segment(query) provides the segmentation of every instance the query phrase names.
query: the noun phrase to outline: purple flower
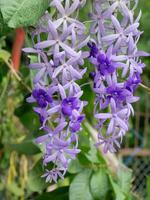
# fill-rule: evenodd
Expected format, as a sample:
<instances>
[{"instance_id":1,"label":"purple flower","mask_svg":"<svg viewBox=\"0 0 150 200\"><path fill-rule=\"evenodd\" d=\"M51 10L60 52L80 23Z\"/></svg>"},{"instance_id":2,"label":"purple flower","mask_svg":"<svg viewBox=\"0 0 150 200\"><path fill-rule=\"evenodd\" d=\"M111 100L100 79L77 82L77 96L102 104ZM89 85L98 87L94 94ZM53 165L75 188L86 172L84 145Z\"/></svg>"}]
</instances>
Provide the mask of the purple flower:
<instances>
[{"instance_id":1,"label":"purple flower","mask_svg":"<svg viewBox=\"0 0 150 200\"><path fill-rule=\"evenodd\" d=\"M62 134L61 138L55 137L53 138L53 142L48 142L46 146L47 154L45 154L43 162L45 166L46 165L50 162L53 162L63 168L67 169L70 159L75 159L76 155L77 154L81 151L79 150L75 147L72 149L70 145L70 144L72 141L70 139L66 140L64 140L65 138Z\"/></svg>"},{"instance_id":2,"label":"purple flower","mask_svg":"<svg viewBox=\"0 0 150 200\"><path fill-rule=\"evenodd\" d=\"M121 62L127 59L127 56L121 55L116 55L112 53L113 49L111 45L106 52L106 53L103 51L97 51L93 52L93 47L95 50L95 44L93 43L87 46L91 47L90 48L90 61L95 65L97 69L103 77L104 76L109 74L113 74L114 71L115 73L116 68L122 67L123 64L123 66L125 65ZM117 61L119 62L116 62Z\"/></svg>"},{"instance_id":3,"label":"purple flower","mask_svg":"<svg viewBox=\"0 0 150 200\"><path fill-rule=\"evenodd\" d=\"M89 77L93 80L94 80L96 73L94 72L90 72Z\"/></svg>"},{"instance_id":4,"label":"purple flower","mask_svg":"<svg viewBox=\"0 0 150 200\"><path fill-rule=\"evenodd\" d=\"M132 92L130 92L126 89L124 87L120 87L114 84L115 85L112 85L108 87L107 86L106 92L110 98L112 98L117 102L125 102L127 97L133 94L130 93Z\"/></svg>"},{"instance_id":5,"label":"purple flower","mask_svg":"<svg viewBox=\"0 0 150 200\"><path fill-rule=\"evenodd\" d=\"M75 120L71 122L71 128L72 132L75 132L73 133L80 131L81 127L81 124L85 117L86 116L82 115L78 117L77 116L77 120L76 118Z\"/></svg>"},{"instance_id":6,"label":"purple flower","mask_svg":"<svg viewBox=\"0 0 150 200\"><path fill-rule=\"evenodd\" d=\"M100 73L100 74L104 76L108 74L112 74L115 70L115 68L111 62L107 57L105 54L99 54L97 58L98 64L99 62L98 66L98 70Z\"/></svg>"},{"instance_id":7,"label":"purple flower","mask_svg":"<svg viewBox=\"0 0 150 200\"><path fill-rule=\"evenodd\" d=\"M72 115L72 111L75 109L78 109L78 102L77 98L73 97L69 98L67 98L63 99L62 103L61 107L62 105L62 110L63 114L67 116L71 116Z\"/></svg>"},{"instance_id":8,"label":"purple flower","mask_svg":"<svg viewBox=\"0 0 150 200\"><path fill-rule=\"evenodd\" d=\"M41 123L41 126L44 127L46 123L48 118L48 114L45 108L38 107L34 107L34 109L32 110L36 111L34 112L38 114L40 123Z\"/></svg>"},{"instance_id":9,"label":"purple flower","mask_svg":"<svg viewBox=\"0 0 150 200\"><path fill-rule=\"evenodd\" d=\"M46 171L44 175L41 176L44 178L46 178L46 182L50 182L55 181L53 182L57 183L58 177L62 179L64 179L64 176L66 172L66 169L60 168L55 168L51 170L47 170L46 168Z\"/></svg>"},{"instance_id":10,"label":"purple flower","mask_svg":"<svg viewBox=\"0 0 150 200\"><path fill-rule=\"evenodd\" d=\"M96 57L99 51L98 50L97 45L96 47L95 43L90 44L92 43L88 43L88 47L91 49L90 53L90 57Z\"/></svg>"},{"instance_id":11,"label":"purple flower","mask_svg":"<svg viewBox=\"0 0 150 200\"><path fill-rule=\"evenodd\" d=\"M125 85L126 89L127 89L132 92L136 91L135 90L141 82L141 78L139 73L135 73L134 75L133 73L133 76L128 78L126 82L125 81Z\"/></svg>"},{"instance_id":12,"label":"purple flower","mask_svg":"<svg viewBox=\"0 0 150 200\"><path fill-rule=\"evenodd\" d=\"M37 102L39 106L39 107L44 108L49 104L47 103L52 103L52 97L48 95L46 91L41 89L34 89L32 93L33 99L34 97Z\"/></svg>"},{"instance_id":13,"label":"purple flower","mask_svg":"<svg viewBox=\"0 0 150 200\"><path fill-rule=\"evenodd\" d=\"M125 44L127 40L129 35L136 36L141 33L137 29L139 25L139 23L134 23L130 24L126 27L122 27L120 23L117 18L113 15L111 17L112 24L116 32L112 34L110 34L106 36L102 37L102 41L108 45L109 44L110 46L110 43L114 43L114 52L118 52L119 48L124 44Z\"/></svg>"},{"instance_id":14,"label":"purple flower","mask_svg":"<svg viewBox=\"0 0 150 200\"><path fill-rule=\"evenodd\" d=\"M119 147L120 149L120 144L122 141L122 137L121 139L120 134L116 133L118 134L112 134L114 135L108 138L104 137L100 132L98 135L98 138L100 142L96 144L96 146L103 145L103 152L106 153L109 151L109 152L114 153L116 152Z\"/></svg>"},{"instance_id":15,"label":"purple flower","mask_svg":"<svg viewBox=\"0 0 150 200\"><path fill-rule=\"evenodd\" d=\"M106 120L110 119L110 122L108 126L107 133L108 134L112 133L113 132L115 128L119 128L125 130L123 131L127 131L128 129L128 128L127 124L126 119L128 119L129 108L127 107L122 108L121 110L116 107L117 106L113 98L112 98L110 102L111 110L111 112L109 113L105 113L95 114L95 117L98 119L103 120L107 121Z\"/></svg>"}]
</instances>

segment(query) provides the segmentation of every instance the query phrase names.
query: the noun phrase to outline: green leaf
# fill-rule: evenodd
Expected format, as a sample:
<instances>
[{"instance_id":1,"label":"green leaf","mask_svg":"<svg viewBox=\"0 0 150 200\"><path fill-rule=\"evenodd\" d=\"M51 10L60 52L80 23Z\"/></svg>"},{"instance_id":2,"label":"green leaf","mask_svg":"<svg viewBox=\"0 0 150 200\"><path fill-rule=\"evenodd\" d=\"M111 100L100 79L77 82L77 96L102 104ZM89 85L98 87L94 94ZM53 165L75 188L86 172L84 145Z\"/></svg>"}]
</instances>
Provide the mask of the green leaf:
<instances>
[{"instance_id":1,"label":"green leaf","mask_svg":"<svg viewBox=\"0 0 150 200\"><path fill-rule=\"evenodd\" d=\"M7 100L8 96L7 95L7 90L9 86L9 82L10 80L9 73L5 78L5 74L3 74L2 80L0 79L1 86L0 91L0 101L1 107L0 108L0 112L3 110L6 105L5 104ZM1 76L1 72L0 74Z\"/></svg>"},{"instance_id":2,"label":"green leaf","mask_svg":"<svg viewBox=\"0 0 150 200\"><path fill-rule=\"evenodd\" d=\"M149 200L150 198L150 177L147 177L147 200Z\"/></svg>"},{"instance_id":3,"label":"green leaf","mask_svg":"<svg viewBox=\"0 0 150 200\"><path fill-rule=\"evenodd\" d=\"M41 159L33 168L29 173L28 181L27 184L30 191L35 192L40 192L38 193L43 192L41 191L47 187L47 185L45 182L45 179L40 177L43 175L43 171Z\"/></svg>"},{"instance_id":4,"label":"green leaf","mask_svg":"<svg viewBox=\"0 0 150 200\"><path fill-rule=\"evenodd\" d=\"M7 185L7 190L12 193L16 196L20 196L24 195L24 193L23 189L18 186L15 182L12 183Z\"/></svg>"},{"instance_id":5,"label":"green leaf","mask_svg":"<svg viewBox=\"0 0 150 200\"><path fill-rule=\"evenodd\" d=\"M69 200L93 200L92 194L90 192L90 188L89 186L90 182L90 178L92 171L92 170L87 169L83 171L76 176L72 182L70 186L69 193Z\"/></svg>"},{"instance_id":6,"label":"green leaf","mask_svg":"<svg viewBox=\"0 0 150 200\"><path fill-rule=\"evenodd\" d=\"M82 19L87 19L87 17L89 13L92 9L92 1L91 0L87 0L86 3L86 5L84 7L79 10L79 18L82 22L84 20Z\"/></svg>"},{"instance_id":7,"label":"green leaf","mask_svg":"<svg viewBox=\"0 0 150 200\"><path fill-rule=\"evenodd\" d=\"M3 36L1 37L0 38L0 49L2 49L6 47L6 40L5 42L6 38L7 37ZM1 34L1 28L2 28L0 23L0 36Z\"/></svg>"},{"instance_id":8,"label":"green leaf","mask_svg":"<svg viewBox=\"0 0 150 200\"><path fill-rule=\"evenodd\" d=\"M0 6L1 10L4 20L8 25L10 27L14 28L23 26L27 26L35 24L38 20L44 13L48 7L50 1L48 0L6 0L0 0Z\"/></svg>"},{"instance_id":9,"label":"green leaf","mask_svg":"<svg viewBox=\"0 0 150 200\"><path fill-rule=\"evenodd\" d=\"M45 193L41 195L34 199L37 200L48 200L52 199L57 200L69 200L68 197L68 187L63 187L61 188L60 188L54 191L49 193Z\"/></svg>"},{"instance_id":10,"label":"green leaf","mask_svg":"<svg viewBox=\"0 0 150 200\"><path fill-rule=\"evenodd\" d=\"M93 148L88 152L90 153L86 154L87 159L93 163L98 163L96 164L100 163L100 160L98 158L97 151Z\"/></svg>"},{"instance_id":11,"label":"green leaf","mask_svg":"<svg viewBox=\"0 0 150 200\"><path fill-rule=\"evenodd\" d=\"M80 131L79 136L79 149L80 149L85 152L88 152L90 150L90 146L89 135L84 128L84 126L82 131Z\"/></svg>"},{"instance_id":12,"label":"green leaf","mask_svg":"<svg viewBox=\"0 0 150 200\"><path fill-rule=\"evenodd\" d=\"M24 140L24 141L18 144L11 144L10 147L12 150L16 150L18 153L23 154L30 155L34 155L41 152L39 148L34 144L32 140Z\"/></svg>"},{"instance_id":13,"label":"green leaf","mask_svg":"<svg viewBox=\"0 0 150 200\"><path fill-rule=\"evenodd\" d=\"M123 167L123 168L118 171L118 183L123 192L128 195L128 193L129 193L131 189L132 177L132 171L130 169L126 168Z\"/></svg>"},{"instance_id":14,"label":"green leaf","mask_svg":"<svg viewBox=\"0 0 150 200\"><path fill-rule=\"evenodd\" d=\"M89 152L85 154L86 158L91 162L96 164L105 165L106 164L104 160L102 154L101 156L100 152L98 152L97 148L95 146L93 141L91 141L90 144L90 151Z\"/></svg>"},{"instance_id":15,"label":"green leaf","mask_svg":"<svg viewBox=\"0 0 150 200\"><path fill-rule=\"evenodd\" d=\"M8 51L0 49L0 59L6 63L9 61L11 55L10 54Z\"/></svg>"},{"instance_id":16,"label":"green leaf","mask_svg":"<svg viewBox=\"0 0 150 200\"><path fill-rule=\"evenodd\" d=\"M38 130L40 126L38 116L33 110L32 106L27 103L22 102L24 103L23 104L15 110L15 114L26 128L27 128L31 131L36 131Z\"/></svg>"},{"instance_id":17,"label":"green leaf","mask_svg":"<svg viewBox=\"0 0 150 200\"><path fill-rule=\"evenodd\" d=\"M72 174L78 173L83 170L83 168L80 163L78 159L76 157L76 159L71 161L68 168L68 172Z\"/></svg>"},{"instance_id":18,"label":"green leaf","mask_svg":"<svg viewBox=\"0 0 150 200\"><path fill-rule=\"evenodd\" d=\"M109 178L109 179L115 194L116 198L115 200L125 200L126 198L124 194L119 186L116 182L115 183L110 175Z\"/></svg>"},{"instance_id":19,"label":"green leaf","mask_svg":"<svg viewBox=\"0 0 150 200\"><path fill-rule=\"evenodd\" d=\"M83 151L82 151L78 154L77 158L78 157L80 164L84 167L88 167L88 169L91 164L92 163L88 160Z\"/></svg>"},{"instance_id":20,"label":"green leaf","mask_svg":"<svg viewBox=\"0 0 150 200\"><path fill-rule=\"evenodd\" d=\"M0 36L5 36L9 34L11 29L5 24L2 16L2 14L0 11ZM2 45L0 42L0 47L1 49ZM1 41L1 37L0 39Z\"/></svg>"},{"instance_id":21,"label":"green leaf","mask_svg":"<svg viewBox=\"0 0 150 200\"><path fill-rule=\"evenodd\" d=\"M94 173L93 173L90 184L92 194L95 200L100 200L105 199L106 196L109 189L109 180L105 169L101 168L102 169L98 169L100 170L96 172Z\"/></svg>"}]
</instances>

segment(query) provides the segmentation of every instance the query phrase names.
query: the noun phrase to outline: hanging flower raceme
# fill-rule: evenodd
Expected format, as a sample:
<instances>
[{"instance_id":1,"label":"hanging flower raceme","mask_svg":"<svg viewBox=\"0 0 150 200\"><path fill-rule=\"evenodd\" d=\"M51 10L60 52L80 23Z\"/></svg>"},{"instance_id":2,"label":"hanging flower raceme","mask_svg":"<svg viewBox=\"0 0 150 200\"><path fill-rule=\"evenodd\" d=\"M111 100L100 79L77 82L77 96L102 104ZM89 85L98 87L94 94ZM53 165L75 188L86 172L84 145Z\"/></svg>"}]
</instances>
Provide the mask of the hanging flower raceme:
<instances>
[{"instance_id":1,"label":"hanging flower raceme","mask_svg":"<svg viewBox=\"0 0 150 200\"><path fill-rule=\"evenodd\" d=\"M43 164L46 168L50 162L53 164L52 169L46 169L46 173L42 177L46 177L46 181L50 181L54 180L56 182L58 177L63 178L68 167L69 162L76 157L76 156L80 151L78 148L78 133L81 129L81 124L84 119L84 115L82 113L85 102L81 101L80 98L83 92L80 87L75 81L81 79L87 69L80 67L84 64L84 60L88 55L88 53L81 51L82 47L86 46L89 39L85 34L85 25L76 19L75 15L77 11L86 1L74 0L67 1L53 0L49 6L55 11L54 15L51 15L46 12L35 29L32 34L33 48L26 48L23 50L27 53L32 54L37 56L37 61L31 62L29 68L35 71L34 81L33 79L34 86L32 95L26 100L31 103L36 103L37 107L34 107L34 111L38 114L41 125L40 129L44 130L44 134L35 140L38 144L43 146L44 151Z\"/></svg>"},{"instance_id":2,"label":"hanging flower raceme","mask_svg":"<svg viewBox=\"0 0 150 200\"><path fill-rule=\"evenodd\" d=\"M133 8L131 8L130 0L109 1L93 0L93 11L90 15L92 20L90 32L92 36L91 42L88 45L90 49L90 62L94 65L95 69L90 75L94 82L93 89L96 94L94 114L96 119L98 120L97 128L99 132L98 138L100 142L96 145L104 144L104 152L110 151L111 152L115 152L117 148L119 148L123 137L129 129L129 116L134 113L132 106L132 103L136 102L139 98L134 95L134 91L141 82L140 76L145 65L141 62L140 57L143 56L149 56L149 54L141 51L138 51L137 44L140 37L141 33L138 29L139 25L139 21L141 14L134 20L134 9L136 8L137 0Z\"/></svg>"},{"instance_id":3,"label":"hanging flower raceme","mask_svg":"<svg viewBox=\"0 0 150 200\"><path fill-rule=\"evenodd\" d=\"M134 112L132 104L140 99L134 95L135 90L141 82L141 75L145 66L140 59L141 56L149 56L149 54L138 50L137 44L142 33L138 30L141 12L135 20L134 15L134 10L137 4L136 0L134 5L130 3L130 0L93 0L93 11L89 15L91 18L90 37L85 34L87 28L77 18L78 9L86 4L86 0L52 0L50 4L51 14L47 12L43 16L32 34L33 47L23 49L25 52L32 55L31 63L29 64L29 68L34 71L33 86L33 90L31 96L26 100L30 103L35 103L34 111L38 114L41 126L40 128L44 133L35 140L37 144L42 145L43 155L43 164L46 169L46 173L42 177L46 177L46 181L57 181L58 177L63 178L67 170L70 161L76 158L76 156L80 151L78 148L78 133L81 129L81 125L84 119L83 109L86 104L81 98L83 92L77 83L83 76L86 72L86 68L83 67L85 58L89 59L95 69L89 74L93 81L93 90L96 95L94 107L94 115L97 120L98 138L98 145L104 144L104 152L114 152L119 148L123 137L129 129L129 118ZM86 52L81 49L88 45L90 52Z\"/></svg>"}]
</instances>

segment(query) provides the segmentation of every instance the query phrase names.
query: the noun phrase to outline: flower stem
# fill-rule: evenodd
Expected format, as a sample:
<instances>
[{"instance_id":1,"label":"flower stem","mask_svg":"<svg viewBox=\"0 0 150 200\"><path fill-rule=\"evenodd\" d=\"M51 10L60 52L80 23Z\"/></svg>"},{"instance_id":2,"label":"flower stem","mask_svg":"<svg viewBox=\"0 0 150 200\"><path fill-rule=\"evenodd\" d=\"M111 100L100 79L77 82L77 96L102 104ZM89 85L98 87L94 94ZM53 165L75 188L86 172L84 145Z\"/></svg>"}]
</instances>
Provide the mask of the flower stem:
<instances>
[{"instance_id":1,"label":"flower stem","mask_svg":"<svg viewBox=\"0 0 150 200\"><path fill-rule=\"evenodd\" d=\"M148 92L150 92L150 88L141 83L140 86Z\"/></svg>"},{"instance_id":2,"label":"flower stem","mask_svg":"<svg viewBox=\"0 0 150 200\"><path fill-rule=\"evenodd\" d=\"M12 61L5 61L6 65L7 65L14 76L18 82L20 82L22 85L23 86L30 92L32 91L30 87L25 84L22 79L19 75L18 73L14 68Z\"/></svg>"}]
</instances>

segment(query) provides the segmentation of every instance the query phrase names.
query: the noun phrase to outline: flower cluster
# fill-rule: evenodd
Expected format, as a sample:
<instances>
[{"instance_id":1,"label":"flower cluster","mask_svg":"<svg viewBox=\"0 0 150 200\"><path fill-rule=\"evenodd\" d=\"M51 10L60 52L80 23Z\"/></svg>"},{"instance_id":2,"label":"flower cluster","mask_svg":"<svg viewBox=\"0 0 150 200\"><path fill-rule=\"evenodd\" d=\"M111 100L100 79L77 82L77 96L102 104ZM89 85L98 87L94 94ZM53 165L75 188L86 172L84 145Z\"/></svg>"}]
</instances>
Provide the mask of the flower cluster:
<instances>
[{"instance_id":1,"label":"flower cluster","mask_svg":"<svg viewBox=\"0 0 150 200\"><path fill-rule=\"evenodd\" d=\"M80 50L88 43L89 39L85 34L85 26L75 18L77 11L86 1L74 0L61 1L59 0L53 0L50 5L50 9L53 9L53 15L46 12L35 29L32 34L33 48L25 48L24 51L37 56L37 61L35 61L29 65L30 69L36 70L33 82L34 86L32 95L26 100L31 103L35 102L38 105L33 109L39 116L41 127L45 134L36 139L36 143L43 145L44 152L43 163L46 168L49 162L53 164L52 169L46 169L46 173L42 177L46 177L46 181L50 181L54 180L56 182L58 177L62 178L66 172L70 160L74 159L79 152L78 145L78 133L81 128L81 124L84 119L82 112L85 102L80 100L83 92L80 87L75 81L80 80L86 71L86 68L80 68L84 64L84 60L89 54Z\"/></svg>"},{"instance_id":2,"label":"flower cluster","mask_svg":"<svg viewBox=\"0 0 150 200\"><path fill-rule=\"evenodd\" d=\"M24 48L25 53L33 54L29 68L34 70L33 89L31 96L26 100L37 105L34 110L39 117L43 134L36 139L36 143L41 145L44 152L43 163L47 171L42 177L46 177L46 181L57 181L58 177L63 178L67 170L69 162L81 151L78 148L78 133L81 128L81 124L84 119L83 109L86 104L81 98L83 92L77 82L82 78L87 69L83 67L85 58L89 57L90 62L95 66L94 71L89 74L93 81L93 90L96 95L94 107L94 115L97 120L98 137L99 141L97 145L104 144L104 152L115 152L120 146L123 137L129 129L129 118L134 112L132 104L140 99L134 95L135 90L141 82L141 75L145 66L140 59L141 56L149 56L148 52L138 51L137 44L142 33L138 30L141 11L136 19L134 17L134 10L137 4L137 0L134 3L129 0L93 0L93 11L89 15L91 19L90 33L91 37L85 35L86 27L77 18L78 9L86 4L86 0L52 0L50 4L51 14L46 12L32 33L33 48ZM81 50L88 45L90 49L90 53Z\"/></svg>"},{"instance_id":3,"label":"flower cluster","mask_svg":"<svg viewBox=\"0 0 150 200\"><path fill-rule=\"evenodd\" d=\"M94 83L93 85L93 89L96 94L94 114L98 122L96 126L99 132L98 137L99 141L98 145L103 144L104 146L104 152L110 151L111 152L115 152L117 148L119 148L123 137L128 130L129 126L129 118L134 112L132 105L132 103L137 101L138 97L134 96L134 92L138 85L140 84L141 80L140 76L145 65L141 62L140 57L143 56L149 56L149 54L141 51L138 51L137 44L141 34L142 33L138 30L141 11L136 19L134 19L134 9L136 8L137 0L133 6L131 6L131 0L117 0L119 1L111 0L93 0L93 11L90 15L92 21L90 31L92 37L91 41L88 45L90 49L90 62L95 66L95 70L91 74Z\"/></svg>"}]
</instances>

